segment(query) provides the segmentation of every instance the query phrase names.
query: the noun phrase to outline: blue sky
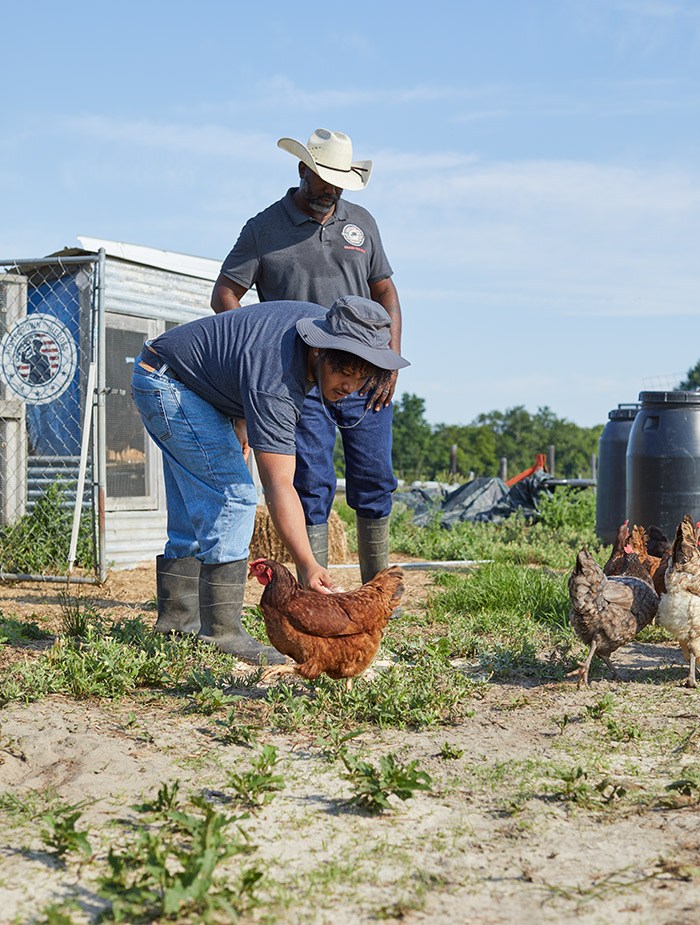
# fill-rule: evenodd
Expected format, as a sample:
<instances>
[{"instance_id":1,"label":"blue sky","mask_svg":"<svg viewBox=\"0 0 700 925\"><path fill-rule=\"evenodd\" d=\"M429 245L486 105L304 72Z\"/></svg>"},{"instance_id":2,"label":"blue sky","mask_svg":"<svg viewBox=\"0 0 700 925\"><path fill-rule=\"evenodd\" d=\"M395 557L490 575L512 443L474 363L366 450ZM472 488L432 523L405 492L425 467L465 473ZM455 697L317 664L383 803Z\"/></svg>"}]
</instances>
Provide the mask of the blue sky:
<instances>
[{"instance_id":1,"label":"blue sky","mask_svg":"<svg viewBox=\"0 0 700 925\"><path fill-rule=\"evenodd\" d=\"M78 233L223 260L245 220L281 196L297 177L295 160L275 145L285 134L304 142L317 126L350 133L357 159L374 159L374 175L366 191L346 195L376 215L405 313L403 352L414 364L400 375L398 391L422 396L431 423L467 423L482 411L523 405L533 413L542 405L583 426L604 422L617 403L635 401L641 389L672 387L700 356L700 0L466 0L418 5L381 2L313 7L274 0L262 4L133 2L75 7L29 1L3 11L0 258L35 257L75 243Z\"/></svg>"}]
</instances>

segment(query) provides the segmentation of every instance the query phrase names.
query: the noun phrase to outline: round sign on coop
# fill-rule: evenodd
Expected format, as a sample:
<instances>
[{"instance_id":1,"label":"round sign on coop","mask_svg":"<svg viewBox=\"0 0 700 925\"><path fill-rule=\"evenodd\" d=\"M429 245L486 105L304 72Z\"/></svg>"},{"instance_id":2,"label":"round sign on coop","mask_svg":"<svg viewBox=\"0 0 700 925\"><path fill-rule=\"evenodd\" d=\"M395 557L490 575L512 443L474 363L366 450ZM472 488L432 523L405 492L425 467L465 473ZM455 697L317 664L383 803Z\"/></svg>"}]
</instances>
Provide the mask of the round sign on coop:
<instances>
[{"instance_id":1,"label":"round sign on coop","mask_svg":"<svg viewBox=\"0 0 700 925\"><path fill-rule=\"evenodd\" d=\"M12 392L29 404L46 404L60 397L73 380L77 366L77 353L75 341L67 327L55 317L35 312L19 322L5 334L0 342L0 376Z\"/></svg>"}]
</instances>

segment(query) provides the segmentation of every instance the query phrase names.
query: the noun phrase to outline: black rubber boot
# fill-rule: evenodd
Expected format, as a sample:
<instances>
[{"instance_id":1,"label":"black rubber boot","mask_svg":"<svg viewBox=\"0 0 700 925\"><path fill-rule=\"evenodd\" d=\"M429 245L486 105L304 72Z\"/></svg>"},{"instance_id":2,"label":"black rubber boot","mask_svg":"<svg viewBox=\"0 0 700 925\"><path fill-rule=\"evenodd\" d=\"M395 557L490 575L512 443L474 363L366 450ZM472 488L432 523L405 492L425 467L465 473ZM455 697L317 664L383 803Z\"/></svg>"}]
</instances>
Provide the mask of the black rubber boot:
<instances>
[{"instance_id":1,"label":"black rubber boot","mask_svg":"<svg viewBox=\"0 0 700 925\"><path fill-rule=\"evenodd\" d=\"M325 568L328 566L328 552L329 548L328 531L328 522L316 525L306 525L306 530L309 540L312 552L318 564ZM297 569L297 580L302 584L302 577Z\"/></svg>"},{"instance_id":2,"label":"black rubber boot","mask_svg":"<svg viewBox=\"0 0 700 925\"><path fill-rule=\"evenodd\" d=\"M360 566L361 580L363 584L371 580L377 574L388 566L389 552L389 516L377 519L369 519L356 516L358 554Z\"/></svg>"},{"instance_id":3,"label":"black rubber boot","mask_svg":"<svg viewBox=\"0 0 700 925\"><path fill-rule=\"evenodd\" d=\"M196 557L170 558L158 556L156 560L157 597L158 618L153 631L160 633L196 634L200 627L199 604L199 588L200 562Z\"/></svg>"},{"instance_id":4,"label":"black rubber boot","mask_svg":"<svg viewBox=\"0 0 700 925\"><path fill-rule=\"evenodd\" d=\"M277 665L286 663L286 658L273 647L263 645L246 633L242 626L241 615L247 571L247 560L238 560L232 562L201 566L199 582L199 604L201 623L199 637L202 641L213 644L223 651L251 664Z\"/></svg>"}]
</instances>

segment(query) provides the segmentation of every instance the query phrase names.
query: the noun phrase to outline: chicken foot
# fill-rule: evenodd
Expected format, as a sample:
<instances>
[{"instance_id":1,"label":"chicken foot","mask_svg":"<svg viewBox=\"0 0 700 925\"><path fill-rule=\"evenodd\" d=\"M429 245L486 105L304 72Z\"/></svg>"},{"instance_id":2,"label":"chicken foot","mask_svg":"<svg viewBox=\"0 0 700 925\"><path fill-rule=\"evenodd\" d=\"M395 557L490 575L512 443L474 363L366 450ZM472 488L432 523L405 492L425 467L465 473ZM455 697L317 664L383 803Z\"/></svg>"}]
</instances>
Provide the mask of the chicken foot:
<instances>
[{"instance_id":1,"label":"chicken foot","mask_svg":"<svg viewBox=\"0 0 700 925\"><path fill-rule=\"evenodd\" d=\"M286 663L287 664L269 666L262 671L260 677L260 681L263 683L268 683L277 678L291 674L298 674L297 665Z\"/></svg>"},{"instance_id":2,"label":"chicken foot","mask_svg":"<svg viewBox=\"0 0 700 925\"><path fill-rule=\"evenodd\" d=\"M614 680L617 680L619 676L609 657L597 652L597 644L594 639L590 645L588 654L584 662L579 662L578 667L567 674L568 678L578 674L577 689L589 686L588 679L588 675L593 656L596 655L604 662L610 671Z\"/></svg>"}]
</instances>

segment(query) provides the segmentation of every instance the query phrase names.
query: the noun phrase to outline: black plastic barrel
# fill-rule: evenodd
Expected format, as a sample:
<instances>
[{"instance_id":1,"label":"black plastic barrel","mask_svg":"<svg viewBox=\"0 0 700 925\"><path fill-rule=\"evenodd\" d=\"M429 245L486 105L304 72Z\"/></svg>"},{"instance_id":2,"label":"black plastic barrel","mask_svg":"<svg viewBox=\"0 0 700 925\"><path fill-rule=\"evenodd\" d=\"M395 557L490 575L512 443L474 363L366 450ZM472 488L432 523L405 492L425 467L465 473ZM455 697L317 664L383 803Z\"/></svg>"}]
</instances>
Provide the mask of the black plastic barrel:
<instances>
[{"instance_id":1,"label":"black plastic barrel","mask_svg":"<svg viewBox=\"0 0 700 925\"><path fill-rule=\"evenodd\" d=\"M630 522L645 526L656 525L671 539L684 515L688 513L696 520L700 515L700 392L673 391L669 392L641 392L639 398L641 405L630 432L627 453L627 510Z\"/></svg>"},{"instance_id":2,"label":"black plastic barrel","mask_svg":"<svg viewBox=\"0 0 700 925\"><path fill-rule=\"evenodd\" d=\"M596 534L602 543L611 544L615 541L619 527L626 518L626 457L629 437L633 423L639 409L639 403L621 404L609 412L607 422L600 437L598 447L597 488L596 493Z\"/></svg>"}]
</instances>

